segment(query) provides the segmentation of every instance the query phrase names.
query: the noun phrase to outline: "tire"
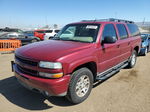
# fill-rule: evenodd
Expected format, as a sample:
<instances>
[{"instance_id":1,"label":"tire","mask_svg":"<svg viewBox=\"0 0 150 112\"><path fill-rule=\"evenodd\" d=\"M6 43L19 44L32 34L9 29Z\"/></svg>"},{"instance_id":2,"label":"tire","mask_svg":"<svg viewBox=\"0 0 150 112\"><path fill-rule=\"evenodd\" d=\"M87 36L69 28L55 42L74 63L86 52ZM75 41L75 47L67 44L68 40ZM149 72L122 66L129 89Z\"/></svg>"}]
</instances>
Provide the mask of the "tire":
<instances>
[{"instance_id":1,"label":"tire","mask_svg":"<svg viewBox=\"0 0 150 112\"><path fill-rule=\"evenodd\" d=\"M83 102L86 98L87 99L92 89L93 85L93 75L91 71L87 68L83 68L76 70L72 75L72 77L69 85L68 92L66 97L71 103L76 104Z\"/></svg>"},{"instance_id":2,"label":"tire","mask_svg":"<svg viewBox=\"0 0 150 112\"><path fill-rule=\"evenodd\" d=\"M148 52L146 53L150 52L150 47L148 45L147 49L148 47Z\"/></svg>"},{"instance_id":3,"label":"tire","mask_svg":"<svg viewBox=\"0 0 150 112\"><path fill-rule=\"evenodd\" d=\"M129 62L127 67L129 68L133 68L135 66L137 58L137 52L134 50L132 53L131 58L130 56Z\"/></svg>"},{"instance_id":4,"label":"tire","mask_svg":"<svg viewBox=\"0 0 150 112\"><path fill-rule=\"evenodd\" d=\"M52 39L53 37L54 36L50 36L48 40Z\"/></svg>"},{"instance_id":5,"label":"tire","mask_svg":"<svg viewBox=\"0 0 150 112\"><path fill-rule=\"evenodd\" d=\"M148 52L148 46L147 48L146 46L145 51L143 55L144 55L145 57Z\"/></svg>"},{"instance_id":6,"label":"tire","mask_svg":"<svg viewBox=\"0 0 150 112\"><path fill-rule=\"evenodd\" d=\"M30 42L33 43L39 41L36 39L34 39Z\"/></svg>"}]
</instances>

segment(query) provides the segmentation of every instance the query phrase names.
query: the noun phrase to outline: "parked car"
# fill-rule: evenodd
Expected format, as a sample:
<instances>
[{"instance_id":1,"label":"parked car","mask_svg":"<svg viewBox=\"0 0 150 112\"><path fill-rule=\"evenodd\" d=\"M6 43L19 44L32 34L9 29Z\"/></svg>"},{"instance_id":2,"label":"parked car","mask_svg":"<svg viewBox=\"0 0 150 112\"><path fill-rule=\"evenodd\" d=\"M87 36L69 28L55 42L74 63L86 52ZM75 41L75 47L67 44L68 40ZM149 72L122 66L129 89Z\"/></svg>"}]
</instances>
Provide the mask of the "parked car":
<instances>
[{"instance_id":1,"label":"parked car","mask_svg":"<svg viewBox=\"0 0 150 112\"><path fill-rule=\"evenodd\" d=\"M60 30L54 29L39 29L34 31L34 36L38 37L42 40L48 40L49 39L58 33Z\"/></svg>"},{"instance_id":2,"label":"parked car","mask_svg":"<svg viewBox=\"0 0 150 112\"><path fill-rule=\"evenodd\" d=\"M15 51L15 61L12 65L15 75L19 82L27 88L31 90L40 92L48 96L65 96L71 102L76 104L84 101L89 95L92 89L94 83L98 81L105 80L111 76L116 73L122 68L126 67L131 68L135 66L137 58L137 54L139 53L141 45L141 39L139 31L137 26L131 21L122 20L116 19L107 19L105 20L86 20L81 22L73 23L67 25L52 39L48 41L44 41L36 43L31 44L20 48ZM70 32L74 35L63 36L66 31Z\"/></svg>"},{"instance_id":3,"label":"parked car","mask_svg":"<svg viewBox=\"0 0 150 112\"><path fill-rule=\"evenodd\" d=\"M34 36L39 38L40 40L44 40L45 30L37 29L39 30L34 30Z\"/></svg>"},{"instance_id":4,"label":"parked car","mask_svg":"<svg viewBox=\"0 0 150 112\"><path fill-rule=\"evenodd\" d=\"M44 40L48 40L56 35L60 30L56 29L52 29L50 30L45 30Z\"/></svg>"},{"instance_id":5,"label":"parked car","mask_svg":"<svg viewBox=\"0 0 150 112\"><path fill-rule=\"evenodd\" d=\"M16 28L12 28L7 27L3 28L0 30L3 32L11 32L24 33L24 31L20 29Z\"/></svg>"},{"instance_id":6,"label":"parked car","mask_svg":"<svg viewBox=\"0 0 150 112\"><path fill-rule=\"evenodd\" d=\"M13 39L13 40L16 39L21 40L22 45L24 45L35 42L39 41L40 39L36 37L32 36L26 36L22 33L15 33L17 32L13 33L3 32L5 33L0 34L0 40Z\"/></svg>"},{"instance_id":7,"label":"parked car","mask_svg":"<svg viewBox=\"0 0 150 112\"><path fill-rule=\"evenodd\" d=\"M34 31L24 31L24 34L27 36L34 36Z\"/></svg>"},{"instance_id":8,"label":"parked car","mask_svg":"<svg viewBox=\"0 0 150 112\"><path fill-rule=\"evenodd\" d=\"M141 46L140 55L144 55L145 56L150 50L150 39L149 34L141 34L141 37L142 41Z\"/></svg>"}]
</instances>

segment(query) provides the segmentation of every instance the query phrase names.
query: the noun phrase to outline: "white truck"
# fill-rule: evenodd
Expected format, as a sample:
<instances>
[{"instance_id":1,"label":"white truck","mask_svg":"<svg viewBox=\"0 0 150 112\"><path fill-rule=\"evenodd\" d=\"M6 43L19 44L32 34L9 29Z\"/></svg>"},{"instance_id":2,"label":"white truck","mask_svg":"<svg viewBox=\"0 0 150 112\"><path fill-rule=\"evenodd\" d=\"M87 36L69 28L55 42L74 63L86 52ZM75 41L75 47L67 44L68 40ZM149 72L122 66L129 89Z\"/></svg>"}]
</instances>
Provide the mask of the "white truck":
<instances>
[{"instance_id":1,"label":"white truck","mask_svg":"<svg viewBox=\"0 0 150 112\"><path fill-rule=\"evenodd\" d=\"M52 37L56 35L60 30L58 29L50 29L52 30L47 30L45 31L44 40L48 40Z\"/></svg>"}]
</instances>

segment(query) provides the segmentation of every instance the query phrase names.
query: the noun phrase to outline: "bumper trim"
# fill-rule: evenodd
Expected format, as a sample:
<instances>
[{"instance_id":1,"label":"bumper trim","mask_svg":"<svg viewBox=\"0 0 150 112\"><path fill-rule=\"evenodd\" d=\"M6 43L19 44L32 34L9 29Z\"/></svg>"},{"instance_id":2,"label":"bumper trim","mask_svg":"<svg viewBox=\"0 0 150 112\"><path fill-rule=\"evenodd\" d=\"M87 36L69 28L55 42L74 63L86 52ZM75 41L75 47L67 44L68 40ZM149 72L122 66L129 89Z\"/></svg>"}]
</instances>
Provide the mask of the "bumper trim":
<instances>
[{"instance_id":1,"label":"bumper trim","mask_svg":"<svg viewBox=\"0 0 150 112\"><path fill-rule=\"evenodd\" d=\"M67 93L69 83L70 79L70 75L66 75L61 78L55 79L44 79L39 77L29 76L31 75L21 73L17 68L15 64L14 63L13 68L16 78L20 81L19 82L21 81L25 87L31 90L35 90L33 89L40 91L40 93L47 92L49 92L47 93L51 96L65 96Z\"/></svg>"}]
</instances>

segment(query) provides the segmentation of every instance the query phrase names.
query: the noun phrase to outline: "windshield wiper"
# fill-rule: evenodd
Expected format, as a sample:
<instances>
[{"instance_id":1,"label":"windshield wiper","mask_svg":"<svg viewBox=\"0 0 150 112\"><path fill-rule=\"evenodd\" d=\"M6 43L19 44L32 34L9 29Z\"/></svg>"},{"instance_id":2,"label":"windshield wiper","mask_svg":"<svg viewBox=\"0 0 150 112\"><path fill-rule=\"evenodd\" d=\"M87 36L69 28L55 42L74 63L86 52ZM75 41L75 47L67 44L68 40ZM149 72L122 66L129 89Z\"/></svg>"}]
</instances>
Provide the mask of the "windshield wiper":
<instances>
[{"instance_id":1,"label":"windshield wiper","mask_svg":"<svg viewBox=\"0 0 150 112\"><path fill-rule=\"evenodd\" d=\"M60 40L67 41L72 41L85 43L89 43L91 42L79 41L81 40L70 39L64 38L66 39L62 39Z\"/></svg>"}]
</instances>

